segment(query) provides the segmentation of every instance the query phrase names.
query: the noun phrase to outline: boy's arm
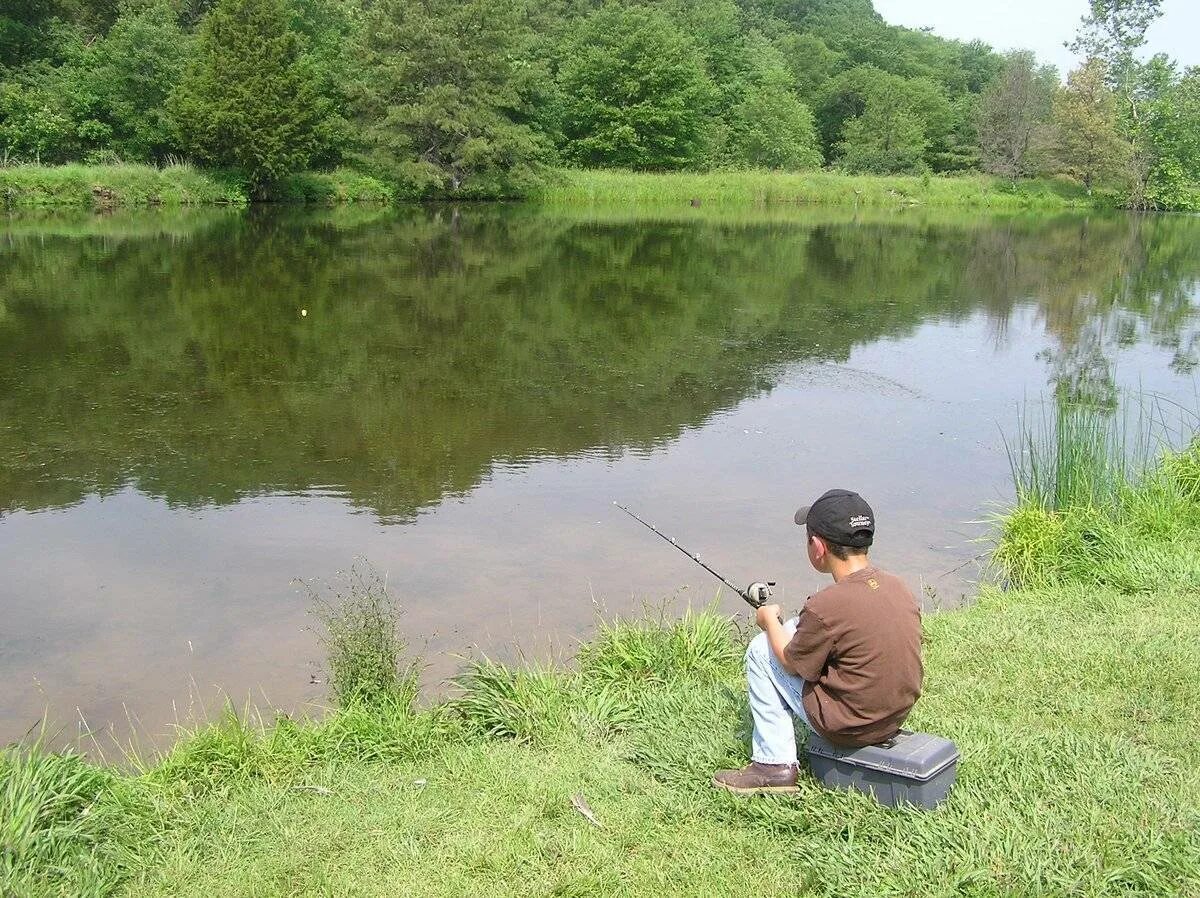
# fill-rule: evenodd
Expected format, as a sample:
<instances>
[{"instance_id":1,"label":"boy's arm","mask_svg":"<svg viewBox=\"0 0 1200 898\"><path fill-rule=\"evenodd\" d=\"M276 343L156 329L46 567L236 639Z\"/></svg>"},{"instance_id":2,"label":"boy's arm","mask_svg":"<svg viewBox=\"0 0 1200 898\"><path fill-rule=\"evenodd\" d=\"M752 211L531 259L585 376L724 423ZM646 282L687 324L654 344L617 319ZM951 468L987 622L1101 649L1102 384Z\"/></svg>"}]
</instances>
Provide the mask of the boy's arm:
<instances>
[{"instance_id":1,"label":"boy's arm","mask_svg":"<svg viewBox=\"0 0 1200 898\"><path fill-rule=\"evenodd\" d=\"M759 627L766 633L772 652L779 661L786 666L785 651L790 639L781 622L782 612L781 606L773 604L760 607L757 611L756 619Z\"/></svg>"},{"instance_id":2,"label":"boy's arm","mask_svg":"<svg viewBox=\"0 0 1200 898\"><path fill-rule=\"evenodd\" d=\"M822 619L806 608L800 615L796 632L789 638L780 620L780 605L768 605L759 609L757 616L758 625L766 634L773 653L784 669L811 682L818 681L834 648L832 635Z\"/></svg>"}]
</instances>

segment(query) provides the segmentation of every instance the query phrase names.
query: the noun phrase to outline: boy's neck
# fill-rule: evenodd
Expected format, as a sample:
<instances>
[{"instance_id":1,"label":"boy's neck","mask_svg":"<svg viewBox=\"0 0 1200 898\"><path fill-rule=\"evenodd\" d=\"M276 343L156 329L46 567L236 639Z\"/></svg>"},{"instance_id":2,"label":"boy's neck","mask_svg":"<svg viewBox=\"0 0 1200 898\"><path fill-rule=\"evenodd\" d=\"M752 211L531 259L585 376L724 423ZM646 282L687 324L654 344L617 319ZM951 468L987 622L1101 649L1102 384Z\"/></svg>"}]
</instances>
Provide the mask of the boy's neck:
<instances>
[{"instance_id":1,"label":"boy's neck","mask_svg":"<svg viewBox=\"0 0 1200 898\"><path fill-rule=\"evenodd\" d=\"M859 571L872 567L868 555L850 555L844 560L834 557L830 558L830 573L835 583Z\"/></svg>"}]
</instances>

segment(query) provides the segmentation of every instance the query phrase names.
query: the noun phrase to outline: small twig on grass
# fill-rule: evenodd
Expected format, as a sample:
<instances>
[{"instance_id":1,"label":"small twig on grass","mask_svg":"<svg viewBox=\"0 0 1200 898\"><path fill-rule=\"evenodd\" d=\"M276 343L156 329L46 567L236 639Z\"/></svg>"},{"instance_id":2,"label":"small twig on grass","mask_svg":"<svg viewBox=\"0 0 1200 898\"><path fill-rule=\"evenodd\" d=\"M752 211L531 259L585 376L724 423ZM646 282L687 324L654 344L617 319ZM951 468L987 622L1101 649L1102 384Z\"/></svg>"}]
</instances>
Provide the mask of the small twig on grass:
<instances>
[{"instance_id":1,"label":"small twig on grass","mask_svg":"<svg viewBox=\"0 0 1200 898\"><path fill-rule=\"evenodd\" d=\"M603 824L598 820L582 793L575 793L570 800L572 805L589 823L598 828L603 828Z\"/></svg>"},{"instance_id":2,"label":"small twig on grass","mask_svg":"<svg viewBox=\"0 0 1200 898\"><path fill-rule=\"evenodd\" d=\"M294 791L301 791L312 792L319 795L325 796L332 795L332 790L324 787L313 785L302 785L295 785L290 788Z\"/></svg>"}]
</instances>

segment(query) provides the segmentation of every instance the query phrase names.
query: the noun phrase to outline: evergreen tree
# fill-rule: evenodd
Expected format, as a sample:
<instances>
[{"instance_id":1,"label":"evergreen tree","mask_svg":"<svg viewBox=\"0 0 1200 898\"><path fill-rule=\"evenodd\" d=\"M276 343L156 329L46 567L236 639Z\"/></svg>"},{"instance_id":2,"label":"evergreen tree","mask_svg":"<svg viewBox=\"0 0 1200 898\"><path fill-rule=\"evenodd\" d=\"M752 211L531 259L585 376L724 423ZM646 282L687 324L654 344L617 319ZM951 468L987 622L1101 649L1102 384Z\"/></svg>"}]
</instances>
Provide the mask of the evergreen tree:
<instances>
[{"instance_id":1,"label":"evergreen tree","mask_svg":"<svg viewBox=\"0 0 1200 898\"><path fill-rule=\"evenodd\" d=\"M571 41L558 76L563 98L564 155L575 164L657 170L682 168L697 161L703 151L705 118L704 112L715 92L696 47L664 13L651 7L604 6L582 22Z\"/></svg>"},{"instance_id":2,"label":"evergreen tree","mask_svg":"<svg viewBox=\"0 0 1200 898\"><path fill-rule=\"evenodd\" d=\"M330 138L331 103L319 93L317 77L303 55L300 35L290 27L291 17L282 0L220 0L201 24L195 57L170 101L182 148L202 163L242 170L255 190L285 175L304 168Z\"/></svg>"},{"instance_id":3,"label":"evergreen tree","mask_svg":"<svg viewBox=\"0 0 1200 898\"><path fill-rule=\"evenodd\" d=\"M1053 170L1067 174L1079 180L1090 194L1096 183L1116 176L1124 167L1128 146L1119 135L1116 98L1106 83L1103 64L1098 60L1092 60L1070 74L1066 87L1058 90L1053 99L1050 145L1051 165Z\"/></svg>"},{"instance_id":4,"label":"evergreen tree","mask_svg":"<svg viewBox=\"0 0 1200 898\"><path fill-rule=\"evenodd\" d=\"M548 146L526 121L532 112L526 96L541 75L534 64L520 55L525 42L518 5L512 0L383 0L369 13L364 48L368 75L358 110L366 137L366 160L383 176L400 182L408 191L419 196L442 192L463 195L508 195L530 186L538 176Z\"/></svg>"}]
</instances>

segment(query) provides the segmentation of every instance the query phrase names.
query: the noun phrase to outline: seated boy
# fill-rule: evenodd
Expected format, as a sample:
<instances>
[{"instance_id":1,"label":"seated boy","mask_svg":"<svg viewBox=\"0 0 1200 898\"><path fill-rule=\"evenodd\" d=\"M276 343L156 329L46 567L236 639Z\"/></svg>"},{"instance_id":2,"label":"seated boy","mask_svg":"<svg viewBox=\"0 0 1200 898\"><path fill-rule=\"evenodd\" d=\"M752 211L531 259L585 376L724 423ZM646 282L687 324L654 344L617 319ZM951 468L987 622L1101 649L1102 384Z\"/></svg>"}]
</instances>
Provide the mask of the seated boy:
<instances>
[{"instance_id":1,"label":"seated boy","mask_svg":"<svg viewBox=\"0 0 1200 898\"><path fill-rule=\"evenodd\" d=\"M795 522L806 528L808 559L815 570L832 575L834 583L811 596L799 617L782 624L780 605L770 604L757 609L757 624L763 631L751 641L746 656L749 703L753 721L752 762L742 769L718 771L712 783L739 794L795 791L798 769L793 714L814 731L837 745L861 746L883 742L895 735L919 696L922 680L920 611L916 600L900 579L871 565L866 554L874 536L874 513L860 495L846 490L831 490L795 514Z\"/></svg>"}]
</instances>

